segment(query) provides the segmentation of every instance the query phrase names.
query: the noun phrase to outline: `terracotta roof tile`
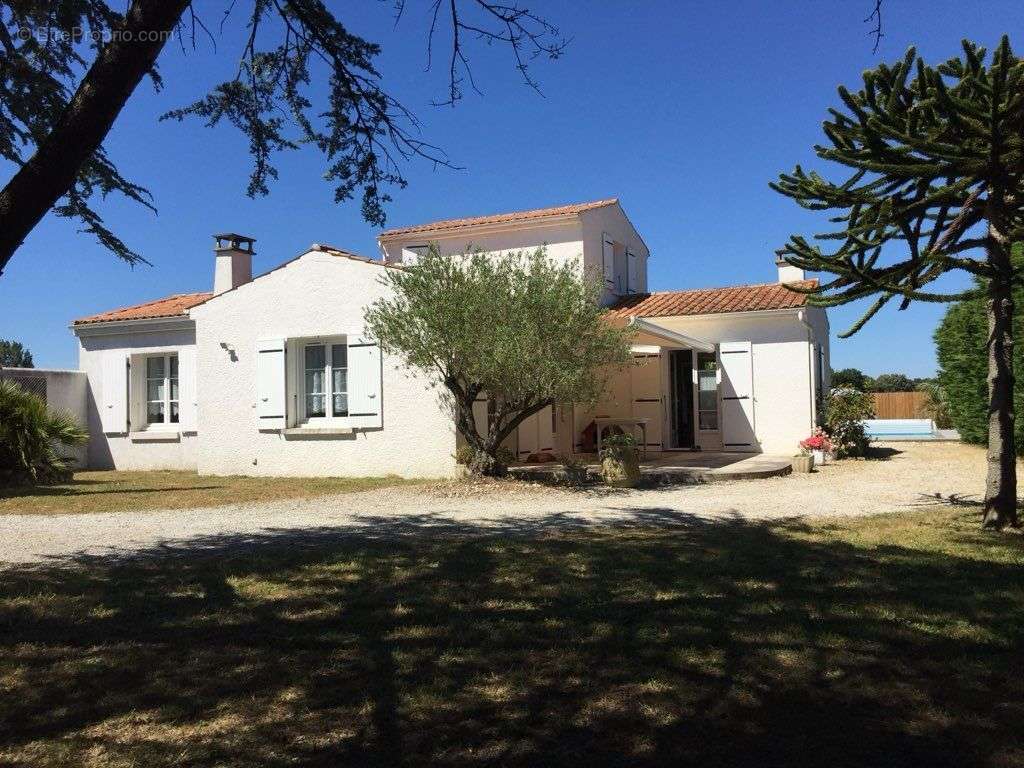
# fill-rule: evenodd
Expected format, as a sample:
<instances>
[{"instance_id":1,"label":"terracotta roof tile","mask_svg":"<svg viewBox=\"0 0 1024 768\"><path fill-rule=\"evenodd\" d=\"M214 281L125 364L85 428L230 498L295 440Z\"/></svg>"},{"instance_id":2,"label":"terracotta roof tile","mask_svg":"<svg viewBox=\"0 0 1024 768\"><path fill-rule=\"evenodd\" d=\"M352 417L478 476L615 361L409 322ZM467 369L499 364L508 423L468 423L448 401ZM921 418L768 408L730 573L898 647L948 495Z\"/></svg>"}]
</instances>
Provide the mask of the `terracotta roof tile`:
<instances>
[{"instance_id":1,"label":"terracotta roof tile","mask_svg":"<svg viewBox=\"0 0 1024 768\"><path fill-rule=\"evenodd\" d=\"M612 315L622 317L654 317L696 315L797 308L806 305L807 295L790 290L784 284L773 283L769 284L750 285L680 291L669 291L635 295L624 298L608 309ZM818 280L804 280L791 284L804 290L817 286Z\"/></svg>"},{"instance_id":2,"label":"terracotta roof tile","mask_svg":"<svg viewBox=\"0 0 1024 768\"><path fill-rule=\"evenodd\" d=\"M120 321L182 316L187 314L188 310L208 300L214 295L210 292L199 292L201 293L180 294L144 303L97 314L75 320L74 325Z\"/></svg>"},{"instance_id":3,"label":"terracotta roof tile","mask_svg":"<svg viewBox=\"0 0 1024 768\"><path fill-rule=\"evenodd\" d=\"M588 210L614 205L618 202L617 197L603 200L523 211L465 218L445 220L418 225L387 230L380 234L380 239L388 239L406 235L472 227L474 226L540 219L581 213Z\"/></svg>"}]
</instances>

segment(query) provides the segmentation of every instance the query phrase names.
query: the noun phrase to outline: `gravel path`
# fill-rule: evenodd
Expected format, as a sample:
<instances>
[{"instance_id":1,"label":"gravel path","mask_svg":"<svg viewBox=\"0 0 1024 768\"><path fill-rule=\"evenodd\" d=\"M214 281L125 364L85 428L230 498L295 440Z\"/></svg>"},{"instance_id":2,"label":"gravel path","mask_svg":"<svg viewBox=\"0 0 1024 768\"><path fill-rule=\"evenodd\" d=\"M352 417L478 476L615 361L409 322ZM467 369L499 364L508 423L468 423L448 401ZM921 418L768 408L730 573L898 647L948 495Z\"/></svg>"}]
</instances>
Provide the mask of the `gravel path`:
<instances>
[{"instance_id":1,"label":"gravel path","mask_svg":"<svg viewBox=\"0 0 1024 768\"><path fill-rule=\"evenodd\" d=\"M982 449L951 443L880 443L877 447L893 454L886 460L850 461L827 465L815 474L639 491L588 490L578 492L512 483L490 485L446 484L429 487L396 487L354 494L202 509L63 515L0 515L0 562L19 563L61 560L95 556L128 556L141 551L250 546L276 536L328 531L363 536L402 535L431 530L474 531L487 530L532 531L566 526L684 524L695 519L729 518L764 519L812 516L855 516L909 509L951 497L977 501L983 489L985 465Z\"/></svg>"}]
</instances>

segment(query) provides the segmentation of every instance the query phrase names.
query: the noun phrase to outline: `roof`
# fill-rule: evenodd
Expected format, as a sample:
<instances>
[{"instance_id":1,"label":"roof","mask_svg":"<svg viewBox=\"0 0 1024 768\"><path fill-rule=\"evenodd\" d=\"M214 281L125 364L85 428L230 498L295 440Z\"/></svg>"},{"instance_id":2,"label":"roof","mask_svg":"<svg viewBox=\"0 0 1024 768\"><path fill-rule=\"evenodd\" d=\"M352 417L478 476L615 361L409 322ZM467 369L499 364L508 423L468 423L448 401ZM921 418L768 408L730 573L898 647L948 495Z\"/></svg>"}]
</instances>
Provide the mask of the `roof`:
<instances>
[{"instance_id":1,"label":"roof","mask_svg":"<svg viewBox=\"0 0 1024 768\"><path fill-rule=\"evenodd\" d=\"M214 298L215 294L211 292L196 292L198 293L178 294L137 305L130 306L93 315L72 321L74 326L108 322L186 316L189 310ZM401 268L397 265L392 265L376 259L362 256L332 246L313 243L307 251L253 278L257 280L286 266L312 251L317 251L358 262L390 268ZM236 290L240 285L219 295Z\"/></svg>"},{"instance_id":2,"label":"roof","mask_svg":"<svg viewBox=\"0 0 1024 768\"><path fill-rule=\"evenodd\" d=\"M765 284L679 291L667 291L635 295L623 298L608 310L612 315L620 317L657 317L714 314L799 308L806 305L807 295L789 289L784 283ZM819 281L812 279L789 283L794 287L806 290L817 286Z\"/></svg>"},{"instance_id":3,"label":"roof","mask_svg":"<svg viewBox=\"0 0 1024 768\"><path fill-rule=\"evenodd\" d=\"M618 204L618 197L601 200L514 212L439 221L424 224L386 230L380 234L380 239L388 239L406 235L467 228L485 225L537 220L579 214L586 211Z\"/></svg>"},{"instance_id":4,"label":"roof","mask_svg":"<svg viewBox=\"0 0 1024 768\"><path fill-rule=\"evenodd\" d=\"M188 310L208 300L213 296L213 292L198 292L200 293L178 294L145 303L121 308L89 316L75 320L73 324L77 326L86 324L145 319L181 316L187 315Z\"/></svg>"}]
</instances>

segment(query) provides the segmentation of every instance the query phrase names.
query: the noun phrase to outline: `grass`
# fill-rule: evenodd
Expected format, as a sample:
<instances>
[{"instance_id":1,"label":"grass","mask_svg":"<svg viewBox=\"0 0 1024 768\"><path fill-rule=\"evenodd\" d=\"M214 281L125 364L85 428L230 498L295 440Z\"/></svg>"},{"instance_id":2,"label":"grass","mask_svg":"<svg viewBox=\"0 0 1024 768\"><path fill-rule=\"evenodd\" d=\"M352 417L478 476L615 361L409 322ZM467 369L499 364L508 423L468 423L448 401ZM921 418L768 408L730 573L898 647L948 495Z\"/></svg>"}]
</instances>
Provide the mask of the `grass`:
<instances>
[{"instance_id":1,"label":"grass","mask_svg":"<svg viewBox=\"0 0 1024 768\"><path fill-rule=\"evenodd\" d=\"M370 535L331 531L281 532L256 540L205 540L185 554L151 553L133 561L81 560L76 567L10 568L0 577L0 765L25 766L646 766L1024 766L1024 684L1020 655L1024 642L1024 543L1019 536L980 533L976 511L938 507L913 513L812 524L697 521L659 509L648 510L649 524L603 529L506 530L488 535L463 529L381 523Z\"/></svg>"},{"instance_id":2,"label":"grass","mask_svg":"<svg viewBox=\"0 0 1024 768\"><path fill-rule=\"evenodd\" d=\"M285 477L201 476L194 472L176 471L83 471L74 473L72 482L38 487L0 488L0 514L39 514L135 511L150 509L182 509L315 496L359 491L413 482L393 476L370 478L297 478Z\"/></svg>"}]
</instances>

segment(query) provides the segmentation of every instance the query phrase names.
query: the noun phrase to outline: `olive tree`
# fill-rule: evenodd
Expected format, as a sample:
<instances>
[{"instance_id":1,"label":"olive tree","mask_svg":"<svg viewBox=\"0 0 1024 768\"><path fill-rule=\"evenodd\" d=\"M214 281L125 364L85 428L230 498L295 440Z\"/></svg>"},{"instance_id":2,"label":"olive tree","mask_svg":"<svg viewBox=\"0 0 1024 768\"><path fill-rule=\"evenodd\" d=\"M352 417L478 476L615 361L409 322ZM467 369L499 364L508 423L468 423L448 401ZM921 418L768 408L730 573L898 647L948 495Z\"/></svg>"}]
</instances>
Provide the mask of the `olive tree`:
<instances>
[{"instance_id":1,"label":"olive tree","mask_svg":"<svg viewBox=\"0 0 1024 768\"><path fill-rule=\"evenodd\" d=\"M591 404L601 395L612 372L630 363L629 332L605 321L599 302L600 283L581 274L576 264L557 264L547 258L544 249L493 256L477 252L444 257L433 246L416 264L386 272L382 280L390 290L367 310L366 324L385 352L395 354L439 385L459 432L474 452L473 470L486 474L500 474L504 469L496 454L501 445L524 419L556 403ZM477 424L472 406L483 395L489 399L488 424Z\"/></svg>"}]
</instances>

